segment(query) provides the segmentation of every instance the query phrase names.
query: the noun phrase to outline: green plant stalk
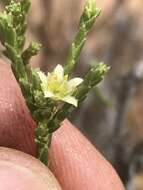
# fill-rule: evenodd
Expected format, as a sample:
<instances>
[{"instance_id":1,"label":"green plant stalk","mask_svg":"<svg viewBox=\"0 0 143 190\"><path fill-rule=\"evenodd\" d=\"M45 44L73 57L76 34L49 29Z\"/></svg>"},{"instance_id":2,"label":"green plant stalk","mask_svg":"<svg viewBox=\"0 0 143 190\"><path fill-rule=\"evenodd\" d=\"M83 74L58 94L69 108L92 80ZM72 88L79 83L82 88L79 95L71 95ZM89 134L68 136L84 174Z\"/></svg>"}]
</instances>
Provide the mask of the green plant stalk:
<instances>
[{"instance_id":1,"label":"green plant stalk","mask_svg":"<svg viewBox=\"0 0 143 190\"><path fill-rule=\"evenodd\" d=\"M26 69L23 63L23 59L22 59L20 50L16 48L18 43L17 40L16 33L13 27L13 23L12 16L11 14L7 14L5 11L4 13L0 13L0 39L2 43L5 48L5 49L3 52L3 54L11 60L11 67L15 76L17 80L20 84L22 88L21 88L24 94L25 90L28 91L29 87L28 77L27 74ZM30 97L30 92L28 92L28 93ZM24 84L23 82L24 80Z\"/></svg>"},{"instance_id":2,"label":"green plant stalk","mask_svg":"<svg viewBox=\"0 0 143 190\"><path fill-rule=\"evenodd\" d=\"M67 59L65 63L64 68L65 76L66 74L70 75L77 62L79 56L84 45L86 41L87 36L90 30L95 22L97 18L100 14L101 11L97 8L96 7L95 2L92 0L90 0L86 2L83 13L80 19L79 28L78 26L78 31L72 43L68 54Z\"/></svg>"},{"instance_id":3,"label":"green plant stalk","mask_svg":"<svg viewBox=\"0 0 143 190\"><path fill-rule=\"evenodd\" d=\"M53 117L55 106L51 101L51 105L47 105L40 107L41 105L41 103L38 104L38 100L35 102L37 103L35 111L32 114L33 117L37 124L37 127L35 131L35 141L37 145L37 155L38 159L46 165L49 165L49 161L48 156L49 150L51 143L52 138L52 134L49 130L48 123L48 121Z\"/></svg>"},{"instance_id":4,"label":"green plant stalk","mask_svg":"<svg viewBox=\"0 0 143 190\"><path fill-rule=\"evenodd\" d=\"M52 137L52 133L49 132L49 127L48 129L47 123L41 122L43 123L38 123L37 127L35 131L35 135L36 137L35 141L37 145L38 155L37 155L39 160L45 164L45 165L49 165L49 160L47 159L48 157L49 150L51 143Z\"/></svg>"}]
</instances>

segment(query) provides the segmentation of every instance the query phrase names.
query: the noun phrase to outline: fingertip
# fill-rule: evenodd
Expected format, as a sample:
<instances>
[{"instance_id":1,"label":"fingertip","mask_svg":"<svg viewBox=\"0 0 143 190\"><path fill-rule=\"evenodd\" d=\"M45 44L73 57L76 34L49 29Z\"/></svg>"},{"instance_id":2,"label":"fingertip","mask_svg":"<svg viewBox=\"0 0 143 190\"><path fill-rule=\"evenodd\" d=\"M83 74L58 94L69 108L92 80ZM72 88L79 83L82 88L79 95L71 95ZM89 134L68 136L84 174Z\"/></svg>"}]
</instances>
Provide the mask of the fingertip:
<instances>
[{"instance_id":1,"label":"fingertip","mask_svg":"<svg viewBox=\"0 0 143 190\"><path fill-rule=\"evenodd\" d=\"M52 144L51 153L51 168L56 177L59 181L64 190L80 190L78 189L87 190L109 190L113 189L118 190L123 190L124 188L118 176L113 168L83 135L67 120L65 120L62 127L55 133Z\"/></svg>"}]
</instances>

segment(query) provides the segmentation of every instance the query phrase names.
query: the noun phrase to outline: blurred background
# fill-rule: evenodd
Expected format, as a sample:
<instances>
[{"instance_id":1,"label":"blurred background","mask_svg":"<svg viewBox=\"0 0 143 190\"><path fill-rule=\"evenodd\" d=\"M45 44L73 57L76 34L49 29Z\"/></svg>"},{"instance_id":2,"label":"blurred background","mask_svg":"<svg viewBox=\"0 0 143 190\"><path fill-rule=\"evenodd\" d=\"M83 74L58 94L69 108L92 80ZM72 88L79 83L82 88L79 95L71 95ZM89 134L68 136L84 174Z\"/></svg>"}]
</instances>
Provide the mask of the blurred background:
<instances>
[{"instance_id":1,"label":"blurred background","mask_svg":"<svg viewBox=\"0 0 143 190\"><path fill-rule=\"evenodd\" d=\"M85 135L102 153L106 158L115 168L128 190L143 190L143 10L143 0L97 0L97 6L102 9L102 14L90 32L79 60L79 63L74 72L74 76L83 76L91 64L93 60L102 61L111 66L110 71L104 81L96 88L92 91L80 109L76 110L69 118ZM73 39L78 26L79 19L82 12L85 0L32 0L32 8L29 17L28 42L32 39L37 40L43 44L40 54L31 60L32 67L40 67L44 71L53 69L56 64L63 64L65 60L69 47Z\"/></svg>"}]
</instances>

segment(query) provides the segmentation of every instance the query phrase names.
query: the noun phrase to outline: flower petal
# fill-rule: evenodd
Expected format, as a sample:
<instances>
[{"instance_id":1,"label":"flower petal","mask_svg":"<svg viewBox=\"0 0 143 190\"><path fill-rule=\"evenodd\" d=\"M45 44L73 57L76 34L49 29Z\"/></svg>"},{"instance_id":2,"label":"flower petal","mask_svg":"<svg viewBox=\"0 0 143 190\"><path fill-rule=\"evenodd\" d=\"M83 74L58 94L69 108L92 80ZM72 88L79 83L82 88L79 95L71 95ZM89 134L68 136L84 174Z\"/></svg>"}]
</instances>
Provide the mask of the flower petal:
<instances>
[{"instance_id":1,"label":"flower petal","mask_svg":"<svg viewBox=\"0 0 143 190\"><path fill-rule=\"evenodd\" d=\"M54 95L52 92L48 91L45 90L44 92L44 96L47 98L51 98L55 96Z\"/></svg>"},{"instance_id":2,"label":"flower petal","mask_svg":"<svg viewBox=\"0 0 143 190\"><path fill-rule=\"evenodd\" d=\"M78 106L78 100L72 96L64 96L66 97L62 98L63 101L73 105L76 107Z\"/></svg>"},{"instance_id":3,"label":"flower petal","mask_svg":"<svg viewBox=\"0 0 143 190\"><path fill-rule=\"evenodd\" d=\"M45 74L41 71L39 71L37 72L39 76L41 81L42 81L43 84L47 83L47 78Z\"/></svg>"},{"instance_id":4,"label":"flower petal","mask_svg":"<svg viewBox=\"0 0 143 190\"><path fill-rule=\"evenodd\" d=\"M68 82L67 86L68 84L68 91L69 93L73 91L73 89L83 82L83 80L84 79L80 78L76 77L78 78L74 78L69 81Z\"/></svg>"},{"instance_id":5,"label":"flower petal","mask_svg":"<svg viewBox=\"0 0 143 190\"><path fill-rule=\"evenodd\" d=\"M63 80L64 78L64 70L62 66L63 65L58 64L54 70L53 73L55 75L58 77L58 80Z\"/></svg>"}]
</instances>

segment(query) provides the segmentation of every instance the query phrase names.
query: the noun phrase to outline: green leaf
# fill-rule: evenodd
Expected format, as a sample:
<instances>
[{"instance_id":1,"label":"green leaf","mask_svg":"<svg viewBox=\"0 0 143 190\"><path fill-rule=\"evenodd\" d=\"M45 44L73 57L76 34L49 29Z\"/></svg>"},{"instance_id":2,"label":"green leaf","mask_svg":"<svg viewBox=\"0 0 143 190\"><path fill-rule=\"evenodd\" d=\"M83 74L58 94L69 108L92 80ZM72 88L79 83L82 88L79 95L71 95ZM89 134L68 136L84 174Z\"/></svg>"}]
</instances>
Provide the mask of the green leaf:
<instances>
[{"instance_id":1,"label":"green leaf","mask_svg":"<svg viewBox=\"0 0 143 190\"><path fill-rule=\"evenodd\" d=\"M99 83L102 81L105 75L108 71L109 70L109 66L108 66L103 63L100 63L96 65L91 68L84 78L84 81L83 82L79 87L76 93L76 97L79 101L79 105L82 101L83 102L87 95L89 91L93 88Z\"/></svg>"}]
</instances>

